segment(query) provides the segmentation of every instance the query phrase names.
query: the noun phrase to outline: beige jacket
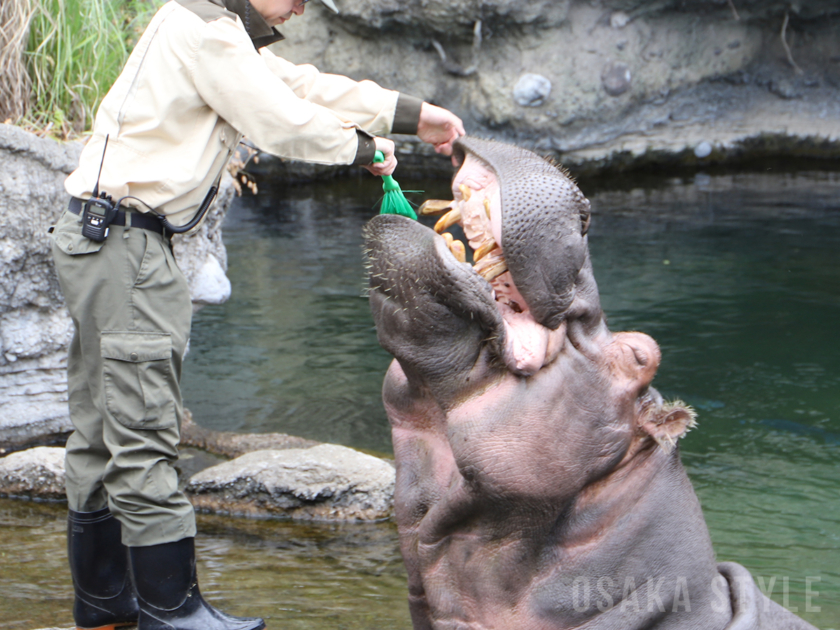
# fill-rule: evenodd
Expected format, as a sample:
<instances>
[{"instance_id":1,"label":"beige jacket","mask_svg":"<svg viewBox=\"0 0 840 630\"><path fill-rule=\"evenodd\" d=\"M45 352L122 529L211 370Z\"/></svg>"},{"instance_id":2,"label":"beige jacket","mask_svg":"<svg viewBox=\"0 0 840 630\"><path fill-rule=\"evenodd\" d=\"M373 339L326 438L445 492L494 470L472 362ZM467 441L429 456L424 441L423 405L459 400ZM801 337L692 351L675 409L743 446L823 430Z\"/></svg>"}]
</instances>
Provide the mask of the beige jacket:
<instances>
[{"instance_id":1,"label":"beige jacket","mask_svg":"<svg viewBox=\"0 0 840 630\"><path fill-rule=\"evenodd\" d=\"M260 17L247 0L171 0L158 11L133 51L123 71L99 107L91 137L81 155L79 167L66 180L65 189L73 196L86 199L93 191L102 162L99 187L117 199L131 194L177 225L187 224L218 177L244 134L262 150L283 157L324 164L370 164L374 145L367 134L380 135L390 132L416 133L421 101L380 87L371 81L356 82L345 77L321 73L311 65L294 65L261 46L283 38ZM132 198L122 203L144 211L148 208ZM106 134L109 139L103 161Z\"/></svg>"}]
</instances>

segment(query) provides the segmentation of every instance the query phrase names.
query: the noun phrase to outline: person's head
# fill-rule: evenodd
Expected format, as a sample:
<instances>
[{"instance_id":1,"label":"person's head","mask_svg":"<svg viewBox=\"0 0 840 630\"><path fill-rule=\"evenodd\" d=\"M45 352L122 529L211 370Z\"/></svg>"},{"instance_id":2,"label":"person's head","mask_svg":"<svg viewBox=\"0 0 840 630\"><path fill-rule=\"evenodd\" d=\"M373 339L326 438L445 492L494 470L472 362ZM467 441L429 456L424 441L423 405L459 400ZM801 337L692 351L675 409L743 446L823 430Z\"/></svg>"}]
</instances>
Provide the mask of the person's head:
<instances>
[{"instance_id":1,"label":"person's head","mask_svg":"<svg viewBox=\"0 0 840 630\"><path fill-rule=\"evenodd\" d=\"M250 0L252 5L257 11L266 21L269 25L273 26L284 23L294 15L303 15L306 3L310 0ZM336 13L339 12L333 0L321 0L326 6Z\"/></svg>"}]
</instances>

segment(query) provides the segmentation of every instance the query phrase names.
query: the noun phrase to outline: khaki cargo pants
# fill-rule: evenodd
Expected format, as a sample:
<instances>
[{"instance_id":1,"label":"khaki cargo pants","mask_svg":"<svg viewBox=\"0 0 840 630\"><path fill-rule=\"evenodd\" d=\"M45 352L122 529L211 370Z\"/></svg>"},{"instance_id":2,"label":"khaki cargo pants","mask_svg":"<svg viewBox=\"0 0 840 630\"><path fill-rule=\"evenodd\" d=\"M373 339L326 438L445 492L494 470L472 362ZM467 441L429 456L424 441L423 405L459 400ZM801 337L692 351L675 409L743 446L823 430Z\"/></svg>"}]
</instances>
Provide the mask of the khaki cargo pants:
<instances>
[{"instance_id":1,"label":"khaki cargo pants","mask_svg":"<svg viewBox=\"0 0 840 630\"><path fill-rule=\"evenodd\" d=\"M70 415L75 430L66 444L66 485L69 509L88 513L107 506L122 524L123 543L129 546L144 546L172 542L196 535L194 509L179 488L175 467L183 407L179 385L182 360L189 334L192 308L186 280L177 266L167 240L160 235L137 227L111 226L107 241L98 244L81 235L81 218L65 210L53 232L53 254L58 276L75 328L68 359L68 387Z\"/></svg>"}]
</instances>

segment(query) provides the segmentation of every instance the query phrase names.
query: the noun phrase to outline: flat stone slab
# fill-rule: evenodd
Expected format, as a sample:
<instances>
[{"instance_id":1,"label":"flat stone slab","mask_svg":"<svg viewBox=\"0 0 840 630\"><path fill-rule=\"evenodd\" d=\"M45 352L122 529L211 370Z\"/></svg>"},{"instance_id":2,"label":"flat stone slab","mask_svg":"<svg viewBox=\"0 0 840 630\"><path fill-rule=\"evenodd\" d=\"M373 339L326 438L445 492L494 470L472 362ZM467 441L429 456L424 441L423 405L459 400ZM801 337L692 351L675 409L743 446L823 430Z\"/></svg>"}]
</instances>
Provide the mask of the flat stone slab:
<instances>
[{"instance_id":1,"label":"flat stone slab","mask_svg":"<svg viewBox=\"0 0 840 630\"><path fill-rule=\"evenodd\" d=\"M181 429L180 447L189 446L229 458L235 458L250 452L262 450L278 450L295 448L300 449L318 445L318 442L286 434L277 433L257 434L245 434L208 429L195 423L189 410L185 409Z\"/></svg>"},{"instance_id":2,"label":"flat stone slab","mask_svg":"<svg viewBox=\"0 0 840 630\"><path fill-rule=\"evenodd\" d=\"M389 518L392 514L395 471L391 463L346 447L329 444L322 444L309 448L256 451L205 469L192 476L185 489L196 509L206 512L251 517L285 517L302 520L347 521L371 521ZM0 458L0 496L38 500L65 500L64 447L36 447Z\"/></svg>"},{"instance_id":3,"label":"flat stone slab","mask_svg":"<svg viewBox=\"0 0 840 630\"><path fill-rule=\"evenodd\" d=\"M64 459L65 449L57 447L38 447L14 453L0 459L0 495L4 496L46 500L61 500L65 498L65 474Z\"/></svg>"},{"instance_id":4,"label":"flat stone slab","mask_svg":"<svg viewBox=\"0 0 840 630\"><path fill-rule=\"evenodd\" d=\"M384 460L338 445L322 444L311 448L256 451L202 471L192 477L186 488L192 502L197 509L209 512L256 517L286 517L303 520L345 521L350 520L370 521L388 518L392 513L395 472L393 466Z\"/></svg>"}]
</instances>

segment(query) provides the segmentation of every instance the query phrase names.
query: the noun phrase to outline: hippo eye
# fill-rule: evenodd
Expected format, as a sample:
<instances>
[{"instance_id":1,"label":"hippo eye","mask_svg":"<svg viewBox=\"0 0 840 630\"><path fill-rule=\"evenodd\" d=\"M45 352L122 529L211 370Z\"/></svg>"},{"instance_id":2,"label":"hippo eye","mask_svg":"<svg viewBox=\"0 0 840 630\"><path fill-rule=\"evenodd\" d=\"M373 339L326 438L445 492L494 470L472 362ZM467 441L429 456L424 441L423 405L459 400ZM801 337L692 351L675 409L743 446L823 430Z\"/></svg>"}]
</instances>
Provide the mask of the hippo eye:
<instances>
[{"instance_id":1,"label":"hippo eye","mask_svg":"<svg viewBox=\"0 0 840 630\"><path fill-rule=\"evenodd\" d=\"M590 226L591 216L591 212L588 206L580 211L581 227L581 236L586 235Z\"/></svg>"}]
</instances>

